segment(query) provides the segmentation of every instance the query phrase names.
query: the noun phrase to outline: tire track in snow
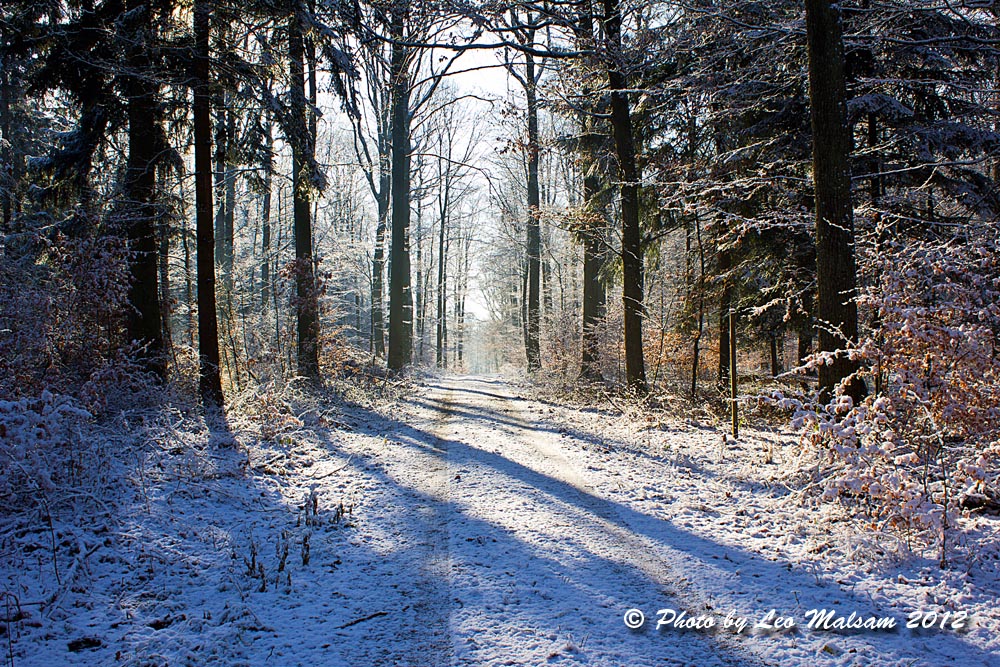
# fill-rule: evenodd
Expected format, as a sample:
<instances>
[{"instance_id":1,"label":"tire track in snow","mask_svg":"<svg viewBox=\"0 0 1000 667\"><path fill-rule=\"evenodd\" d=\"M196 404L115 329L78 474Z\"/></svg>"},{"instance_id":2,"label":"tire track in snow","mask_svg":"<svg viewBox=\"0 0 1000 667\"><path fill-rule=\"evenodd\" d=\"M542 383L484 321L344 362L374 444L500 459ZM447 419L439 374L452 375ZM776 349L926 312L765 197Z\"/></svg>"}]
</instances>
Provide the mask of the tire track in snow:
<instances>
[{"instance_id":1,"label":"tire track in snow","mask_svg":"<svg viewBox=\"0 0 1000 667\"><path fill-rule=\"evenodd\" d=\"M436 440L429 443L431 452L422 455L423 463L414 471L419 477L420 489L431 502L422 502L416 507L417 513L416 519L424 542L419 546L424 552L416 584L418 598L413 604L414 610L421 621L420 633L411 644L408 665L449 665L453 663L451 627L450 573L451 567L449 505L451 473L448 461L449 446L448 439L438 436L451 416L451 396L448 392L440 399L437 413L432 415L429 430Z\"/></svg>"}]
</instances>

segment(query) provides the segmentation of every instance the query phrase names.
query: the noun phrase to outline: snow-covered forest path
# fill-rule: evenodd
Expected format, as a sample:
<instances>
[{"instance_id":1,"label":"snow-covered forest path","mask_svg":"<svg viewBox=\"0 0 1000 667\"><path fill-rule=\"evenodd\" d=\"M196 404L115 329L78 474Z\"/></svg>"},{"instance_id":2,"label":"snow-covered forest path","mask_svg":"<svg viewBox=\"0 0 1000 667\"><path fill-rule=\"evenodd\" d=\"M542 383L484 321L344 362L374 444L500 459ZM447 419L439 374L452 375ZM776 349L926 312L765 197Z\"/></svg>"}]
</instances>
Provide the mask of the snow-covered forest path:
<instances>
[{"instance_id":1,"label":"snow-covered forest path","mask_svg":"<svg viewBox=\"0 0 1000 667\"><path fill-rule=\"evenodd\" d=\"M938 610L935 590L889 571L871 580L853 564L841 569L828 554L841 548L815 511L791 499L788 488L768 481L794 444L753 431L727 452L717 431L694 422L622 426L613 409L573 408L526 396L517 385L498 377L447 376L428 380L390 416L373 413L354 422L352 461L368 475L365 506L358 520L359 536L375 554L362 568L365 583L350 595L355 619L386 609L389 615L359 624L333 641L345 665L687 665L942 665L957 659L967 664L995 665L995 657L966 642L962 632L902 630L907 614L922 602ZM809 609L835 609L838 615L897 619L896 631L830 631L805 628ZM656 628L661 608L715 621L714 629ZM796 618L799 628L779 630L753 629L771 609ZM644 627L628 630L623 617L633 608L645 612ZM720 627L730 613L749 622L742 630ZM989 639L992 620L980 617L976 630Z\"/></svg>"},{"instance_id":2,"label":"snow-covered forest path","mask_svg":"<svg viewBox=\"0 0 1000 667\"><path fill-rule=\"evenodd\" d=\"M613 407L553 403L513 381L495 377L447 376L405 385L409 394L377 405L351 398L351 384L306 394L259 394L246 401L231 426L207 432L202 420L169 409L149 420L139 439L113 445L139 462L113 499L117 512L47 527L35 521L8 535L13 548L1 562L3 591L25 605L6 625L9 661L18 666L85 665L424 667L528 665L649 666L779 665L836 667L997 666L1000 647L995 565L945 571L912 554L895 561L888 535L858 536L837 510L811 503L794 490L796 439L749 426L737 443L726 443L718 430L695 419L623 413ZM805 628L812 608L898 621L892 632ZM970 614L964 629L905 629L908 614L918 611ZM663 608L714 621L712 629L656 628ZM753 629L771 611L797 619L795 629ZM624 618L635 608L646 614L643 628L627 629ZM729 615L748 622L742 629L720 627ZM53 577L52 536L62 575Z\"/></svg>"},{"instance_id":3,"label":"snow-covered forest path","mask_svg":"<svg viewBox=\"0 0 1000 667\"><path fill-rule=\"evenodd\" d=\"M568 436L563 429L545 419L545 405L521 398L509 385L497 378L453 377L431 381L425 394L414 397L398 423L368 425L384 430L391 444L380 457L378 469L399 496L395 505L394 539L400 547L412 549L414 581L402 576L392 585L411 586L410 608L397 619L372 624L371 634L354 646L362 655L349 657L353 665L375 657L371 652L383 652L378 664L450 665L558 664L645 665L750 665L731 641L705 633L634 633L624 626L623 613L628 607L697 609L697 601L684 597L678 584L682 577L657 556L663 545L630 523L630 511L596 495L587 485L585 472L559 443ZM404 618L413 625L401 634L397 623Z\"/></svg>"}]
</instances>

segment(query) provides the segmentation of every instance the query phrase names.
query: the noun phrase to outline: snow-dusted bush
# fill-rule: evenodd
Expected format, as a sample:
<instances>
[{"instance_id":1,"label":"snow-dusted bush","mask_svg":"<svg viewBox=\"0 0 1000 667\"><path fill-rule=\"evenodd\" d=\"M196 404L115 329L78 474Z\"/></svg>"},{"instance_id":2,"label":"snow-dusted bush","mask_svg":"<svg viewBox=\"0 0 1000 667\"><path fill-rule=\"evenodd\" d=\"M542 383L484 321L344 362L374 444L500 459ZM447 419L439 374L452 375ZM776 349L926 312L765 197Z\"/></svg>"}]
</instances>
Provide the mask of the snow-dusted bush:
<instances>
[{"instance_id":1,"label":"snow-dusted bush","mask_svg":"<svg viewBox=\"0 0 1000 667\"><path fill-rule=\"evenodd\" d=\"M943 560L949 530L962 510L993 503L1000 497L1000 235L994 226L970 227L960 236L948 239L909 239L873 246L864 263L873 280L859 295L859 306L870 313L874 325L852 353L859 359L871 392L858 406L845 395L818 409L795 399L781 399L783 406L797 409L797 421L806 428L805 437L837 464L825 480L827 497L859 501L879 524L921 530L938 539Z\"/></svg>"},{"instance_id":2,"label":"snow-dusted bush","mask_svg":"<svg viewBox=\"0 0 1000 667\"><path fill-rule=\"evenodd\" d=\"M73 465L78 459L77 453L82 423L90 417L89 413L77 406L71 399L43 391L39 397L8 401L0 400L0 504L8 508L18 507L28 497L36 493L49 493L73 473Z\"/></svg>"},{"instance_id":3,"label":"snow-dusted bush","mask_svg":"<svg viewBox=\"0 0 1000 667\"><path fill-rule=\"evenodd\" d=\"M575 313L568 310L560 310L546 318L542 339L543 352L542 359L547 369L558 374L562 380L575 379L579 372L581 351L580 338L580 324Z\"/></svg>"},{"instance_id":4,"label":"snow-dusted bush","mask_svg":"<svg viewBox=\"0 0 1000 667\"><path fill-rule=\"evenodd\" d=\"M44 389L72 392L119 353L121 320L126 307L128 278L125 245L122 239L108 235L71 239L56 233L52 238L35 236L0 255L0 397L14 398L39 394Z\"/></svg>"}]
</instances>

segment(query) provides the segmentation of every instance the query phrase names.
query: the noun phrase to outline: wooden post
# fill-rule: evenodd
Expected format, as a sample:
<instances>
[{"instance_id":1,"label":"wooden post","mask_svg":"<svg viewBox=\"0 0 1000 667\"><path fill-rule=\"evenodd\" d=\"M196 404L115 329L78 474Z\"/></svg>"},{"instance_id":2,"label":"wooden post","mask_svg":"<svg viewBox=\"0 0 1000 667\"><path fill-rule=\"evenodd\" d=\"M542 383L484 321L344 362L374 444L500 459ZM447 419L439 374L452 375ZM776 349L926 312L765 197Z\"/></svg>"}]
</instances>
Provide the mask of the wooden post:
<instances>
[{"instance_id":1,"label":"wooden post","mask_svg":"<svg viewBox=\"0 0 1000 667\"><path fill-rule=\"evenodd\" d=\"M729 343L730 369L730 387L732 434L734 438L738 438L739 433L738 396L738 386L736 356L736 328L735 309L731 308L729 314Z\"/></svg>"}]
</instances>

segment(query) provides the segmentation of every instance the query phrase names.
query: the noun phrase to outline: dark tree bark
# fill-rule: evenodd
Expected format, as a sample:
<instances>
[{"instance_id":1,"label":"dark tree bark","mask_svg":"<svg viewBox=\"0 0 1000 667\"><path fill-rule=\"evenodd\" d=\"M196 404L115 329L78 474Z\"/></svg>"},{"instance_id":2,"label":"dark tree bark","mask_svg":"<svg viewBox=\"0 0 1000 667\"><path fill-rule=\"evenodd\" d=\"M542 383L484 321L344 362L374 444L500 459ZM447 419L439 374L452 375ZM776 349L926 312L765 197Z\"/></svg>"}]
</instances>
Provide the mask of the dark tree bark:
<instances>
[{"instance_id":1,"label":"dark tree bark","mask_svg":"<svg viewBox=\"0 0 1000 667\"><path fill-rule=\"evenodd\" d=\"M624 73L621 31L622 18L619 0L603 0L606 47L605 61L610 91L610 113L620 182L620 204L622 220L623 293L626 382L635 391L646 392L647 388L643 350L644 282L639 203L639 177L628 96L628 82Z\"/></svg>"},{"instance_id":2,"label":"dark tree bark","mask_svg":"<svg viewBox=\"0 0 1000 667\"><path fill-rule=\"evenodd\" d=\"M0 144L0 164L3 170L0 174L0 210L2 210L2 229L4 233L10 232L14 209L14 195L16 184L15 174L14 139L12 134L13 126L10 107L13 93L9 63L10 55L0 53L0 134L3 140Z\"/></svg>"},{"instance_id":3,"label":"dark tree bark","mask_svg":"<svg viewBox=\"0 0 1000 667\"><path fill-rule=\"evenodd\" d=\"M531 54L526 54L524 85L527 102L527 123L528 127L527 196L528 217L526 228L526 255L528 272L525 337L525 346L528 372L533 372L541 369L540 343L540 263L541 245L540 222L539 149L538 106L536 84L535 60Z\"/></svg>"},{"instance_id":4,"label":"dark tree bark","mask_svg":"<svg viewBox=\"0 0 1000 667\"><path fill-rule=\"evenodd\" d=\"M808 325L804 325L798 332L797 345L797 353L799 365L803 365L810 354L813 340L812 330Z\"/></svg>"},{"instance_id":5,"label":"dark tree bark","mask_svg":"<svg viewBox=\"0 0 1000 667\"><path fill-rule=\"evenodd\" d=\"M289 72L291 98L290 103L292 161L294 238L296 261L297 368L299 375L313 379L319 378L319 313L312 244L311 212L313 183L312 174L315 140L313 125L307 118L307 104L304 63L305 49L298 4L296 5L288 23Z\"/></svg>"},{"instance_id":6,"label":"dark tree bark","mask_svg":"<svg viewBox=\"0 0 1000 667\"><path fill-rule=\"evenodd\" d=\"M271 280L271 210L274 166L273 165L273 130L270 118L265 120L265 142L263 158L263 194L261 206L262 237L261 242L261 301L262 309L266 309L270 300Z\"/></svg>"},{"instance_id":7,"label":"dark tree bark","mask_svg":"<svg viewBox=\"0 0 1000 667\"><path fill-rule=\"evenodd\" d=\"M771 369L772 377L777 377L781 372L781 366L779 362L779 341L783 344L784 339L782 333L778 331L771 331L769 334L769 342Z\"/></svg>"},{"instance_id":8,"label":"dark tree bark","mask_svg":"<svg viewBox=\"0 0 1000 667\"><path fill-rule=\"evenodd\" d=\"M199 363L200 367L199 386L203 403L207 406L220 407L224 400L221 382L216 303L214 222L213 218L211 120L209 81L210 72L209 51L209 40L211 7L209 0L194 0L194 23L195 55L193 64L194 82L193 114L194 124L197 260L198 325L199 335Z\"/></svg>"},{"instance_id":9,"label":"dark tree bark","mask_svg":"<svg viewBox=\"0 0 1000 667\"><path fill-rule=\"evenodd\" d=\"M816 215L817 301L820 352L832 353L857 344L858 330L856 295L856 272L850 162L852 135L847 115L843 41L840 8L831 0L805 0L808 50ZM830 362L819 367L819 386L821 397L830 398L835 386L857 370L857 364L841 352ZM865 384L856 377L845 390L857 401L865 394Z\"/></svg>"},{"instance_id":10,"label":"dark tree bark","mask_svg":"<svg viewBox=\"0 0 1000 667\"><path fill-rule=\"evenodd\" d=\"M126 7L134 23L131 27L130 74L125 77L128 123L128 159L124 187L125 207L123 212L131 254L130 269L129 311L127 321L129 338L146 346L142 354L146 369L162 376L165 372L161 309L159 301L156 221L157 217L156 194L156 165L158 153L157 139L161 132L158 124L157 101L159 86L151 76L149 54L152 49L153 18L147 5L140 0L131 0Z\"/></svg>"},{"instance_id":11,"label":"dark tree bark","mask_svg":"<svg viewBox=\"0 0 1000 667\"><path fill-rule=\"evenodd\" d=\"M602 379L599 363L599 352L600 348L599 327L606 314L606 292L601 276L605 263L605 251L601 231L604 219L603 203L600 199L603 183L593 152L588 150L584 155L585 170L583 180L584 211L588 218L583 223L586 227L582 232L583 252L582 340L581 378L593 380Z\"/></svg>"},{"instance_id":12,"label":"dark tree bark","mask_svg":"<svg viewBox=\"0 0 1000 667\"><path fill-rule=\"evenodd\" d=\"M692 358L691 395L696 397L697 391L700 359L701 341L704 332L705 288L706 265L704 247L701 231L700 218L696 212L694 218L695 237L698 249L699 267L700 272L696 287L698 295L697 327L695 336L692 342Z\"/></svg>"},{"instance_id":13,"label":"dark tree bark","mask_svg":"<svg viewBox=\"0 0 1000 667\"><path fill-rule=\"evenodd\" d=\"M410 89L408 73L408 49L400 43L394 43L391 48L390 65L392 143L391 150L391 200L392 204L391 225L388 367L398 371L412 361L412 301L408 239L410 216ZM394 1L391 11L390 35L397 40L402 40L408 5Z\"/></svg>"},{"instance_id":14,"label":"dark tree bark","mask_svg":"<svg viewBox=\"0 0 1000 667\"><path fill-rule=\"evenodd\" d=\"M386 352L383 312L384 301L385 243L387 227L389 192L386 187L384 199L380 198L378 202L378 219L372 265L372 352L379 357L384 357ZM384 180L389 182L389 176L387 171Z\"/></svg>"},{"instance_id":15,"label":"dark tree bark","mask_svg":"<svg viewBox=\"0 0 1000 667\"><path fill-rule=\"evenodd\" d=\"M430 276L425 276L423 249L423 208L418 205L415 210L416 218L415 228L416 276L414 287L415 333L415 359L419 364L424 360L426 303L426 292L425 285ZM419 164L415 171L418 178L421 173ZM418 183L417 190L422 188ZM430 244L433 245L433 238Z\"/></svg>"},{"instance_id":16,"label":"dark tree bark","mask_svg":"<svg viewBox=\"0 0 1000 667\"><path fill-rule=\"evenodd\" d=\"M164 351L168 354L172 348L171 322L173 309L172 304L169 262L171 247L171 231L170 226L164 219L157 226L159 250L158 248L158 269L159 295L161 314L161 335L164 345ZM160 177L160 191L165 190L165 176L161 170Z\"/></svg>"},{"instance_id":17,"label":"dark tree bark","mask_svg":"<svg viewBox=\"0 0 1000 667\"><path fill-rule=\"evenodd\" d=\"M223 265L226 299L230 301L233 297L234 285L234 257L236 172L232 157L232 146L236 143L235 130L235 114L232 109L227 107L224 113L227 142L226 150L224 156L224 170L223 227Z\"/></svg>"},{"instance_id":18,"label":"dark tree bark","mask_svg":"<svg viewBox=\"0 0 1000 667\"><path fill-rule=\"evenodd\" d=\"M215 194L219 199L215 213L215 254L222 280L222 298L227 304L232 295L233 285L233 259L235 191L235 176L231 163L230 155L234 139L235 121L234 116L229 106L231 102L229 93L224 91L216 97L215 152Z\"/></svg>"},{"instance_id":19,"label":"dark tree bark","mask_svg":"<svg viewBox=\"0 0 1000 667\"><path fill-rule=\"evenodd\" d=\"M606 220L606 202L603 195L606 184L599 160L599 156L606 143L606 137L599 132L597 122L591 109L586 109L580 116L581 137L579 143L580 165L582 176L582 191L584 218L581 222L580 237L583 247L582 324L581 337L581 378L594 381L601 381L599 326L606 314L606 289L601 277L606 261L604 241L604 231ZM583 5L574 25L580 50L592 48L594 43L592 6L589 2Z\"/></svg>"}]
</instances>

